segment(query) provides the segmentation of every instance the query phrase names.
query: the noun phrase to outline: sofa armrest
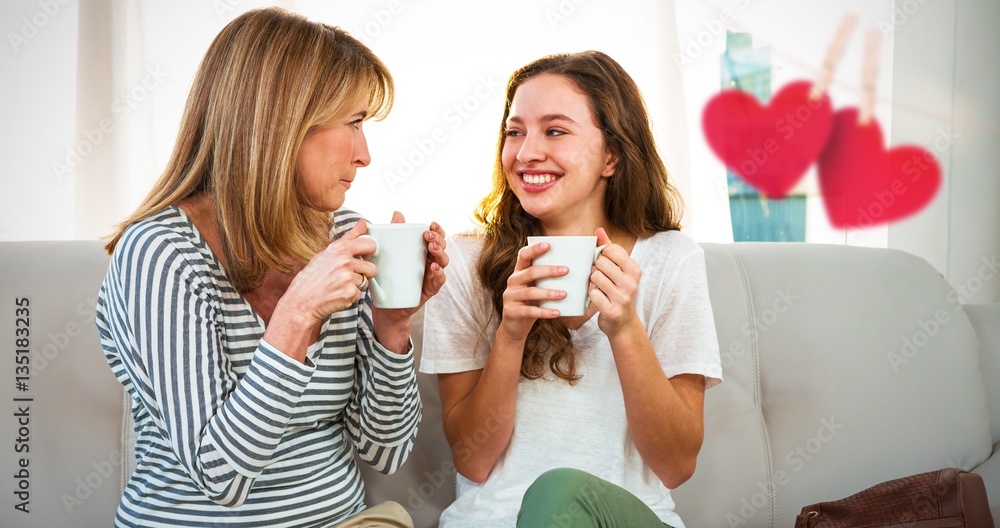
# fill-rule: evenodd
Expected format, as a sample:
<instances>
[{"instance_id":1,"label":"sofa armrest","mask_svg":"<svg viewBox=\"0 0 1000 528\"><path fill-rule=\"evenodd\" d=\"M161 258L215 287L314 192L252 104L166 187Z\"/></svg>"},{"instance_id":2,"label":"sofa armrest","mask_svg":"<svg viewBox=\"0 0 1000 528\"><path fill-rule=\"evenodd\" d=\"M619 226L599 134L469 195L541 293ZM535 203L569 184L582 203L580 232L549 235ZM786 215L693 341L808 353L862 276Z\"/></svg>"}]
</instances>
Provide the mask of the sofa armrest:
<instances>
[{"instance_id":1,"label":"sofa armrest","mask_svg":"<svg viewBox=\"0 0 1000 528\"><path fill-rule=\"evenodd\" d=\"M1000 520L1000 444L995 444L992 455L984 462L971 470L982 477L985 485L992 515L994 519Z\"/></svg>"},{"instance_id":2,"label":"sofa armrest","mask_svg":"<svg viewBox=\"0 0 1000 528\"><path fill-rule=\"evenodd\" d=\"M987 304L975 304L963 305L965 310L975 329L979 343L982 373L984 378L988 399L992 428L992 443L997 444L1000 440L1000 303L991 303Z\"/></svg>"}]
</instances>

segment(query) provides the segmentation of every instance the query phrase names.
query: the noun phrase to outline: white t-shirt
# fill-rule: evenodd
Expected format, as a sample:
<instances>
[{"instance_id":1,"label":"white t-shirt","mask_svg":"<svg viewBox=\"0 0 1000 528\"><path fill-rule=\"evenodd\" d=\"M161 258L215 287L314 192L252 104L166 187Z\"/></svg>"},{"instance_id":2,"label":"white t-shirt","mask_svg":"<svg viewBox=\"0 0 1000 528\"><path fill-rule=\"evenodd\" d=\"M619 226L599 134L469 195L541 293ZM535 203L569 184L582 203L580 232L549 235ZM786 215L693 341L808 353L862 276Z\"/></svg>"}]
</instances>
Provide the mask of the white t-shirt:
<instances>
[{"instance_id":1,"label":"white t-shirt","mask_svg":"<svg viewBox=\"0 0 1000 528\"><path fill-rule=\"evenodd\" d=\"M482 485L457 475L457 500L443 512L440 527L513 527L525 491L538 475L550 469L564 467L581 469L624 488L651 507L663 522L679 528L683 526L668 490L644 462L629 434L621 386L609 341L598 326L595 315L578 330L570 330L580 379L574 386L550 373L543 379L519 381L514 429L508 446ZM722 377L721 362L707 284L703 250L692 240L676 230L637 240L631 255L643 271L635 306L666 376L688 373L705 375L707 388L719 383ZM476 269L483 239L472 235L460 235L448 239L447 251L451 260L444 288L426 304L423 355L419 371L432 374L477 370L485 367L499 323Z\"/></svg>"}]
</instances>

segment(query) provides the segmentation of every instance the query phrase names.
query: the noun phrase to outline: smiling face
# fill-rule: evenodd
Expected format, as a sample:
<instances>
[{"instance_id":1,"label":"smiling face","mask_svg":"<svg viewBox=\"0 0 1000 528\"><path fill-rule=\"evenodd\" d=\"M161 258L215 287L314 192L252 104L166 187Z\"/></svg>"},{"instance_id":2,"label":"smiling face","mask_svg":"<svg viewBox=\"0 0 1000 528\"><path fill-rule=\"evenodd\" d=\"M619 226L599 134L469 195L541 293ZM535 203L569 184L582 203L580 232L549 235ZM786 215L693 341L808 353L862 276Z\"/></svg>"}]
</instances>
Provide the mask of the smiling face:
<instances>
[{"instance_id":1,"label":"smiling face","mask_svg":"<svg viewBox=\"0 0 1000 528\"><path fill-rule=\"evenodd\" d=\"M515 91L506 123L506 133L501 154L501 161L508 183L525 211L539 220L545 233L574 234L581 218L603 222L605 218L604 202L608 178L614 174L615 160L606 149L602 131L598 128L588 100L568 77L551 74L540 74L522 83Z\"/></svg>"},{"instance_id":2,"label":"smiling face","mask_svg":"<svg viewBox=\"0 0 1000 528\"><path fill-rule=\"evenodd\" d=\"M345 201L346 193L355 177L357 168L367 166L371 161L362 125L367 113L367 105L358 107L356 112L341 122L330 125L316 126L307 133L300 146L296 167L300 193L308 206L321 211L332 212L340 208Z\"/></svg>"}]
</instances>

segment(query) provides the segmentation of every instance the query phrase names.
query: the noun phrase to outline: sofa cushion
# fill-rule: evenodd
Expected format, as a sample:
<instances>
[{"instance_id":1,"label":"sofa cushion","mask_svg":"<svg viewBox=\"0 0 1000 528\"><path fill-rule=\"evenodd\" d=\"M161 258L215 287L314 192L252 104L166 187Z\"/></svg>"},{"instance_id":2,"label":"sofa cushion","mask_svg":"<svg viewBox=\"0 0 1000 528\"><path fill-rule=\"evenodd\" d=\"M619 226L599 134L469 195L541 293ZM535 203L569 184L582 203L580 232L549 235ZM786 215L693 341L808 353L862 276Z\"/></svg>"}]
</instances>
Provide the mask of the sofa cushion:
<instances>
[{"instance_id":1,"label":"sofa cushion","mask_svg":"<svg viewBox=\"0 0 1000 528\"><path fill-rule=\"evenodd\" d=\"M723 358L725 383L706 393L706 439L695 476L675 492L679 512L689 526L790 526L802 506L848 495L882 481L952 465L974 468L991 454L990 420L975 333L961 306L947 302L951 288L926 261L894 250L803 244L743 243L727 245L705 245L710 291ZM762 460L769 466L763 471L747 472L747 464L755 468ZM745 405L750 394L754 395L752 409Z\"/></svg>"},{"instance_id":2,"label":"sofa cushion","mask_svg":"<svg viewBox=\"0 0 1000 528\"><path fill-rule=\"evenodd\" d=\"M0 244L0 301L4 304L0 330L5 356L0 363L0 403L3 407L4 454L0 461L6 491L0 494L0 510L8 521L3 526L34 527L73 526L108 526L113 520L122 489L124 390L111 373L102 352L94 322L96 296L108 263L100 242L16 242ZM28 327L30 357L28 376L22 392L16 382L15 343L19 330ZM18 299L27 299L27 312L16 313ZM21 467L21 460L27 460L27 467Z\"/></svg>"}]
</instances>

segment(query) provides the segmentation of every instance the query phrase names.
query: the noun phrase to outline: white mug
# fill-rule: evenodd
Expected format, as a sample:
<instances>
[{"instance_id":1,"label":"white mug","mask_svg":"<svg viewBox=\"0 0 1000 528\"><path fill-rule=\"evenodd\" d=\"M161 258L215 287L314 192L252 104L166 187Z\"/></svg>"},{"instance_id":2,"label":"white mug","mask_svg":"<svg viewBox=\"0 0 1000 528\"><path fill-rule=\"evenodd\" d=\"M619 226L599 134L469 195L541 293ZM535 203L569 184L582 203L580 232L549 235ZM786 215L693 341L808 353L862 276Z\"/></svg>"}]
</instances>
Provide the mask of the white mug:
<instances>
[{"instance_id":1,"label":"white mug","mask_svg":"<svg viewBox=\"0 0 1000 528\"><path fill-rule=\"evenodd\" d=\"M558 300L545 300L538 303L541 308L559 310L561 316L582 316L590 304L589 291L591 268L607 245L597 246L597 236L528 236L527 240L529 245L545 242L550 244L550 250L533 260L533 265L564 266L570 268L567 275L543 279L536 281L537 287L566 291L566 297Z\"/></svg>"},{"instance_id":2,"label":"white mug","mask_svg":"<svg viewBox=\"0 0 1000 528\"><path fill-rule=\"evenodd\" d=\"M376 277L369 278L369 286L376 306L380 308L411 308L419 305L422 291L427 253L423 235L429 228L429 224L404 223L368 224L368 234L360 237L372 239L376 244L376 249L369 260L377 266Z\"/></svg>"}]
</instances>

